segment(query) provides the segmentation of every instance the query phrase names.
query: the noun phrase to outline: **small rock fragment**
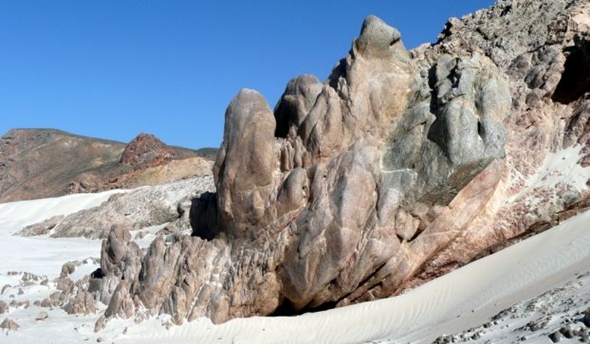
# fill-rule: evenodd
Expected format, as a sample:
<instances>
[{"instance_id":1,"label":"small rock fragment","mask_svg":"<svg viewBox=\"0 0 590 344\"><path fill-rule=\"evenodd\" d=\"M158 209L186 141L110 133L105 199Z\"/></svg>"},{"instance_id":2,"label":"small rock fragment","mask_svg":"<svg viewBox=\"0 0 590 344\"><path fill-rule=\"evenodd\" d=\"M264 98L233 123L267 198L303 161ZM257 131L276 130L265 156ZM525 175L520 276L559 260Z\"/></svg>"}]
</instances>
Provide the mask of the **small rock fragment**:
<instances>
[{"instance_id":1,"label":"small rock fragment","mask_svg":"<svg viewBox=\"0 0 590 344\"><path fill-rule=\"evenodd\" d=\"M0 324L0 328L3 329L16 331L17 329L21 327L13 320L9 318L5 318L3 322L1 323Z\"/></svg>"},{"instance_id":2,"label":"small rock fragment","mask_svg":"<svg viewBox=\"0 0 590 344\"><path fill-rule=\"evenodd\" d=\"M28 309L30 305L30 301L28 300L24 300L26 301L21 301L17 304L19 308L21 308Z\"/></svg>"},{"instance_id":3,"label":"small rock fragment","mask_svg":"<svg viewBox=\"0 0 590 344\"><path fill-rule=\"evenodd\" d=\"M554 343L557 343L561 341L562 337L562 336L561 332L557 331L555 331L549 335L549 339Z\"/></svg>"},{"instance_id":4,"label":"small rock fragment","mask_svg":"<svg viewBox=\"0 0 590 344\"><path fill-rule=\"evenodd\" d=\"M48 317L48 313L44 311L42 311L36 316L36 320L39 321L43 321L47 319Z\"/></svg>"},{"instance_id":5,"label":"small rock fragment","mask_svg":"<svg viewBox=\"0 0 590 344\"><path fill-rule=\"evenodd\" d=\"M96 312L96 309L92 295L86 291L84 291L77 294L76 297L63 307L65 311L69 314L92 314Z\"/></svg>"},{"instance_id":6,"label":"small rock fragment","mask_svg":"<svg viewBox=\"0 0 590 344\"><path fill-rule=\"evenodd\" d=\"M569 339L570 339L574 337L574 333L571 327L569 326L565 327L562 327L560 330L561 334L563 334L563 336Z\"/></svg>"}]
</instances>

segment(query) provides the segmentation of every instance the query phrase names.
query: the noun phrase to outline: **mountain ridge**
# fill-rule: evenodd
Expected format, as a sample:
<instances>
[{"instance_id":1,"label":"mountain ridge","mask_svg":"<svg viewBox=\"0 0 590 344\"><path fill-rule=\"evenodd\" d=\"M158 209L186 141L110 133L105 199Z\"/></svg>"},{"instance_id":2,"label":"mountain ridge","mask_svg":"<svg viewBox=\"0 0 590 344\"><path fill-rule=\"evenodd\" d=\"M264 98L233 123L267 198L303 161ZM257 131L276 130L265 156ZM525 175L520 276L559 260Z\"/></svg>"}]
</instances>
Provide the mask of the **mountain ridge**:
<instances>
[{"instance_id":1,"label":"mountain ridge","mask_svg":"<svg viewBox=\"0 0 590 344\"><path fill-rule=\"evenodd\" d=\"M12 201L59 196L71 193L84 192L93 192L115 188L149 185L186 178L197 173L205 173L207 162L211 154L204 150L204 155L197 150L168 146L162 143L162 147L173 153L160 161L152 162L152 166L140 161L125 166L120 163L121 157L128 144L106 139L96 138L69 133L58 129L11 129L0 138L0 202ZM149 168L161 174L173 161L178 174L169 178L158 176L151 180L146 176ZM180 161L184 162L186 166L181 166ZM157 152L145 152L153 155ZM195 172L188 172L191 167Z\"/></svg>"}]
</instances>

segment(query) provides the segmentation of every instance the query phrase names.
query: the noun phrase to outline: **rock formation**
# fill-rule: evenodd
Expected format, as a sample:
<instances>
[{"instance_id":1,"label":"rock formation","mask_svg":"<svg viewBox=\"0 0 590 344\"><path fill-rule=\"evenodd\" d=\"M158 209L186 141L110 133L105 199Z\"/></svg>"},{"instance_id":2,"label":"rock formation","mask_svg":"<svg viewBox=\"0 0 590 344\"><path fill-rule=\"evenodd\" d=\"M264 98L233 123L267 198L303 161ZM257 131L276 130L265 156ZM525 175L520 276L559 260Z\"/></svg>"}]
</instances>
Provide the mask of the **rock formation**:
<instances>
[{"instance_id":1,"label":"rock formation","mask_svg":"<svg viewBox=\"0 0 590 344\"><path fill-rule=\"evenodd\" d=\"M191 211L194 237L178 235L171 243L157 238L143 254L124 229L113 230L102 245L101 277L92 279L94 297L110 304L96 328L103 327L107 318L169 313L176 324L205 315L216 322L244 316L295 313L388 297L440 275L570 216L588 203L589 130L590 105L589 90L590 4L584 0L531 1L500 1L494 7L448 22L437 43L406 51L399 32L372 15L366 19L348 55L338 63L325 83L308 74L291 80L273 112L261 94L251 90L240 91L226 110L224 140L213 169L217 193L207 193L194 201ZM550 162L564 152L577 157L556 170Z\"/></svg>"},{"instance_id":2,"label":"rock formation","mask_svg":"<svg viewBox=\"0 0 590 344\"><path fill-rule=\"evenodd\" d=\"M146 185L154 185L183 179L205 174L210 170L210 162L202 157L200 152L166 145L154 136L141 134L127 145L117 142L74 135L57 130L43 129L17 129L7 132L0 140L0 202L14 201L38 198L54 197L72 193L86 193L118 188L133 188ZM209 149L202 154L209 155Z\"/></svg>"},{"instance_id":3,"label":"rock formation","mask_svg":"<svg viewBox=\"0 0 590 344\"><path fill-rule=\"evenodd\" d=\"M121 156L120 162L124 164L137 166L146 165L158 165L163 163L164 161L174 159L178 154L170 147L169 147L156 137L152 135L141 133L126 146Z\"/></svg>"},{"instance_id":4,"label":"rock formation","mask_svg":"<svg viewBox=\"0 0 590 344\"><path fill-rule=\"evenodd\" d=\"M117 193L110 196L108 200L96 207L79 211L65 216L59 215L48 219L42 222L25 227L18 234L23 236L48 235L52 237L69 237L106 238L111 228L115 226L132 230L138 230L148 227L169 224L181 228L190 228L190 221L189 216L193 199L204 192L213 190L213 179L210 174L199 178L193 178L172 183L163 184L147 188L140 188L127 192Z\"/></svg>"},{"instance_id":5,"label":"rock formation","mask_svg":"<svg viewBox=\"0 0 590 344\"><path fill-rule=\"evenodd\" d=\"M9 318L5 318L1 324L0 322L0 329L3 329L9 331L15 331L19 329L20 327L20 325L16 323L16 322Z\"/></svg>"}]
</instances>

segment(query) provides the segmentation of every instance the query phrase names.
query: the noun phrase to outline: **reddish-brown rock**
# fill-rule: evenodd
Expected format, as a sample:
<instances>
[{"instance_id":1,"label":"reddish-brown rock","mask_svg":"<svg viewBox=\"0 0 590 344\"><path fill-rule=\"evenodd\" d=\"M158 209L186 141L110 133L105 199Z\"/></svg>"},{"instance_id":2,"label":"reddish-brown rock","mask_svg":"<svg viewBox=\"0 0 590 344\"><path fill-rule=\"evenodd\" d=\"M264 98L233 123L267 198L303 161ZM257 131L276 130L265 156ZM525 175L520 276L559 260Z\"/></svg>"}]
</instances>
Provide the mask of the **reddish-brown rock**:
<instances>
[{"instance_id":1,"label":"reddish-brown rock","mask_svg":"<svg viewBox=\"0 0 590 344\"><path fill-rule=\"evenodd\" d=\"M162 164L179 156L180 154L175 151L153 135L141 133L130 142L125 148L121 156L120 162L124 164L133 165L134 167L138 167L147 165L154 166Z\"/></svg>"}]
</instances>

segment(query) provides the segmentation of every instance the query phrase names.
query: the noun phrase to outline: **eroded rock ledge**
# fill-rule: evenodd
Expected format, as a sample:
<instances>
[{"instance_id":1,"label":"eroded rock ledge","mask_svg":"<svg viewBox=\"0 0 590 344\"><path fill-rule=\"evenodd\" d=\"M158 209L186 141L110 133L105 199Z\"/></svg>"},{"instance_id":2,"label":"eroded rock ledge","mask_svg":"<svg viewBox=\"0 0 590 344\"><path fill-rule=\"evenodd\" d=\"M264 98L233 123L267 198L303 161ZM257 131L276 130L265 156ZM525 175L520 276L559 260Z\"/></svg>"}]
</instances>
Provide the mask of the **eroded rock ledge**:
<instances>
[{"instance_id":1,"label":"eroded rock ledge","mask_svg":"<svg viewBox=\"0 0 590 344\"><path fill-rule=\"evenodd\" d=\"M110 304L97 328L112 316L141 317L169 312L176 323L206 316L219 323L235 317L272 314L278 309L296 312L387 297L444 273L568 216L586 204L590 104L587 97L588 57L588 4L584 1L554 1L501 1L490 9L448 23L437 44L422 46L408 53L402 43L400 33L377 18L368 16L346 59L341 60L325 83L307 74L291 80L273 112L260 93L244 89L231 102L226 112L224 140L214 167L216 193L209 193L194 201L191 211L194 236L177 236L174 243L156 239L144 255L123 230L115 228L104 243L101 260L102 276L91 280L94 297ZM571 165L585 180L564 175L549 183L542 175L546 156L566 149L579 151L580 160ZM570 69L581 68L579 81Z\"/></svg>"}]
</instances>

